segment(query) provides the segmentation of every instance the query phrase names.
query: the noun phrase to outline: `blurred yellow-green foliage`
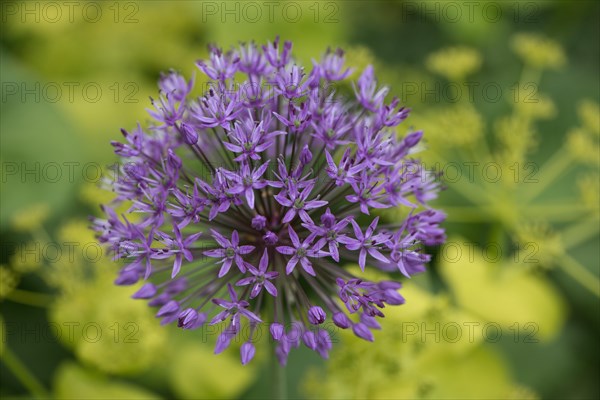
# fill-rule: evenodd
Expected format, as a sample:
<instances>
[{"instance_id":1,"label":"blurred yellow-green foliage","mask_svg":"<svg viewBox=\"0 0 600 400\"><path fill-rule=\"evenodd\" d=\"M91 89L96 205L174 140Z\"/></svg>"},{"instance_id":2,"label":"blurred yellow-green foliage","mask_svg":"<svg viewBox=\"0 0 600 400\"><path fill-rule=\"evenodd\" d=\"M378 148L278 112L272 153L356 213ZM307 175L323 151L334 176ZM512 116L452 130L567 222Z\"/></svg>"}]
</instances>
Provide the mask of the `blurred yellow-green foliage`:
<instances>
[{"instance_id":1,"label":"blurred yellow-green foliage","mask_svg":"<svg viewBox=\"0 0 600 400\"><path fill-rule=\"evenodd\" d=\"M458 2L378 0L374 1L230 2L161 0L75 3L3 1L0 45L2 92L1 123L0 260L1 396L72 398L264 398L271 395L273 376L266 349L250 366L242 367L235 349L218 356L212 354L214 335L161 327L146 304L129 299L135 289L113 286L116 267L94 240L86 218L111 197L96 186L114 160L108 141L118 137L119 128L145 122L149 96L156 96L159 73L172 68L191 78L196 60L205 57L209 42L227 47L242 41L264 42L278 35L294 42L296 55L306 64L330 47L345 47L348 64L360 71L369 64L413 112L401 129L424 129L426 141L421 154L426 165L444 172L446 188L435 205L447 212L448 243L436 250L428 272L405 283L402 293L408 302L386 312L385 325L372 344L338 331L330 360L323 361L309 351L293 354L286 372L290 397L333 398L471 398L475 399L598 398L600 365L599 191L600 85L599 5L594 1ZM403 209L381 213L389 220L403 216Z\"/></svg>"}]
</instances>

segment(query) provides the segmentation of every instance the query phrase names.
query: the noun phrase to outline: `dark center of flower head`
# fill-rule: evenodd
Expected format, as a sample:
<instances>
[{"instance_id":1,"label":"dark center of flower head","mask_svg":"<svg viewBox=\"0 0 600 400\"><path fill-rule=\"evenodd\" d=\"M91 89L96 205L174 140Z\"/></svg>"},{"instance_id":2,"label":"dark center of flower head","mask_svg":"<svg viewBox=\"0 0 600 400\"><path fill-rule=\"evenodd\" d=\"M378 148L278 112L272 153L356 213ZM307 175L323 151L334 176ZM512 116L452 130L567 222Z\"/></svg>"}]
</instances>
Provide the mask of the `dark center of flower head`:
<instances>
[{"instance_id":1,"label":"dark center of flower head","mask_svg":"<svg viewBox=\"0 0 600 400\"><path fill-rule=\"evenodd\" d=\"M249 142L247 142L244 144L244 148L247 152L248 151L252 150L253 146L253 144Z\"/></svg>"},{"instance_id":2,"label":"dark center of flower head","mask_svg":"<svg viewBox=\"0 0 600 400\"><path fill-rule=\"evenodd\" d=\"M299 181L295 178L291 177L287 177L283 179L286 186L296 185L298 182Z\"/></svg>"},{"instance_id":3,"label":"dark center of flower head","mask_svg":"<svg viewBox=\"0 0 600 400\"><path fill-rule=\"evenodd\" d=\"M328 129L327 131L327 135L329 138L333 138L335 135L335 131L332 129Z\"/></svg>"},{"instance_id":4,"label":"dark center of flower head","mask_svg":"<svg viewBox=\"0 0 600 400\"><path fill-rule=\"evenodd\" d=\"M305 248L303 247L301 247L296 250L296 254L298 258L302 258L306 256L307 252Z\"/></svg>"},{"instance_id":5,"label":"dark center of flower head","mask_svg":"<svg viewBox=\"0 0 600 400\"><path fill-rule=\"evenodd\" d=\"M330 240L335 240L337 237L337 232L333 230L329 230L327 234L327 238Z\"/></svg>"},{"instance_id":6,"label":"dark center of flower head","mask_svg":"<svg viewBox=\"0 0 600 400\"><path fill-rule=\"evenodd\" d=\"M226 256L229 258L231 258L235 256L235 249L232 247L230 247L226 249Z\"/></svg>"},{"instance_id":7,"label":"dark center of flower head","mask_svg":"<svg viewBox=\"0 0 600 400\"><path fill-rule=\"evenodd\" d=\"M246 186L251 186L253 184L253 180L252 177L248 176L243 178L243 184Z\"/></svg>"},{"instance_id":8,"label":"dark center of flower head","mask_svg":"<svg viewBox=\"0 0 600 400\"><path fill-rule=\"evenodd\" d=\"M299 199L296 199L294 203L294 207L297 209L301 209L303 208L305 204L303 200Z\"/></svg>"}]
</instances>

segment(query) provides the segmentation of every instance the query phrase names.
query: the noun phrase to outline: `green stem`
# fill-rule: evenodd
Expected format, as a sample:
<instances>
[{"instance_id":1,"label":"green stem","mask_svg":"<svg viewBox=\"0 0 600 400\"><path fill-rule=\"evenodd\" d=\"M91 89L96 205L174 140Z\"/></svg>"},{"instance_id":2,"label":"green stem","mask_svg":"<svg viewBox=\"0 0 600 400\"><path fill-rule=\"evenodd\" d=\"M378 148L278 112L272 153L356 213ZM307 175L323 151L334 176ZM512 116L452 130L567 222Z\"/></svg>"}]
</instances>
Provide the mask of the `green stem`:
<instances>
[{"instance_id":1,"label":"green stem","mask_svg":"<svg viewBox=\"0 0 600 400\"><path fill-rule=\"evenodd\" d=\"M559 264L562 269L575 280L598 297L600 297L600 279L592 273L577 261L565 253L560 257Z\"/></svg>"},{"instance_id":2,"label":"green stem","mask_svg":"<svg viewBox=\"0 0 600 400\"><path fill-rule=\"evenodd\" d=\"M7 299L14 302L37 307L48 307L53 299L53 297L49 295L41 293L37 293L18 289L13 289L6 297Z\"/></svg>"},{"instance_id":3,"label":"green stem","mask_svg":"<svg viewBox=\"0 0 600 400\"><path fill-rule=\"evenodd\" d=\"M565 248L572 248L583 242L593 236L598 234L598 232L600 229L599 225L599 221L595 218L589 218L591 219L586 219L572 225L564 230L561 234Z\"/></svg>"},{"instance_id":4,"label":"green stem","mask_svg":"<svg viewBox=\"0 0 600 400\"><path fill-rule=\"evenodd\" d=\"M490 215L494 214L493 210L489 209L489 207L461 206L451 207L452 206L447 207L443 206L444 211L448 214L447 221L452 222L456 222L465 223L474 222L478 223L490 221Z\"/></svg>"},{"instance_id":5,"label":"green stem","mask_svg":"<svg viewBox=\"0 0 600 400\"><path fill-rule=\"evenodd\" d=\"M540 168L539 180L536 185L530 185L523 198L524 202L528 202L532 200L552 183L571 166L572 159L568 151L563 150L556 153L547 161Z\"/></svg>"},{"instance_id":6,"label":"green stem","mask_svg":"<svg viewBox=\"0 0 600 400\"><path fill-rule=\"evenodd\" d=\"M519 82L519 90L523 86L527 84L532 83L538 86L541 80L542 73L541 69L537 68L533 68L529 66L525 65L522 71L521 76Z\"/></svg>"},{"instance_id":7,"label":"green stem","mask_svg":"<svg viewBox=\"0 0 600 400\"><path fill-rule=\"evenodd\" d=\"M275 349L277 345L277 341L273 341L272 358L272 369L275 371L272 371L274 380L273 391L273 399L284 400L288 398L287 393L287 382L286 371L285 367L280 365L276 354Z\"/></svg>"},{"instance_id":8,"label":"green stem","mask_svg":"<svg viewBox=\"0 0 600 400\"><path fill-rule=\"evenodd\" d=\"M479 181L468 182L464 179L460 179L447 185L447 186L467 200L471 203L482 206L487 206L494 203L497 198L498 194L493 192L495 191L494 187L490 185L482 186ZM427 150L432 154L436 161L440 163L443 166L451 164L448 160L431 150Z\"/></svg>"},{"instance_id":9,"label":"green stem","mask_svg":"<svg viewBox=\"0 0 600 400\"><path fill-rule=\"evenodd\" d=\"M1 358L6 366L13 374L34 397L39 398L50 398L49 394L43 386L37 379L8 347L3 347L2 358Z\"/></svg>"}]
</instances>

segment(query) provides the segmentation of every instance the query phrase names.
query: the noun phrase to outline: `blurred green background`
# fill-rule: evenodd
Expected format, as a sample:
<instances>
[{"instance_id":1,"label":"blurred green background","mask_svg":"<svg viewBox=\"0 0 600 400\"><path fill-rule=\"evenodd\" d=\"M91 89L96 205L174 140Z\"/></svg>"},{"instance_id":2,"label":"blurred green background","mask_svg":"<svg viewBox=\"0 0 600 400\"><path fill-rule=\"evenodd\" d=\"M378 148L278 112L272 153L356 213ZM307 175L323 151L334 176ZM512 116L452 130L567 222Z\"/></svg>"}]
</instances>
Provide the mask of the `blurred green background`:
<instances>
[{"instance_id":1,"label":"blurred green background","mask_svg":"<svg viewBox=\"0 0 600 400\"><path fill-rule=\"evenodd\" d=\"M422 161L444 173L446 189L435 204L447 212L448 244L431 251L435 257L427 273L404 284L407 304L387 313L384 329L376 334L374 343L363 343L341 332L328 362L307 351L292 352L286 371L290 398L549 398L599 398L600 354L599 206L600 64L600 3L593 1L306 1L287 2L239 1L123 1L87 2L1 1L1 146L0 291L2 338L0 346L1 397L112 398L263 398L271 396L272 371L266 349L248 366L242 367L235 349L217 357L212 354L214 336L210 331L186 332L160 326L147 305L128 299L134 289L112 286L117 267L101 253L87 227L87 216L97 214L98 204L111 198L96 187L115 161L108 141L120 138L119 129L145 122L149 96L156 96L159 73L174 68L190 78L196 60L206 56L209 42L227 48L241 41L265 42L279 35L294 42L295 55L306 65L329 47L344 47L348 65L358 67L351 80L368 64L374 64L379 77L413 112L403 125L425 130L426 145ZM383 213L386 219L402 218L404 209Z\"/></svg>"}]
</instances>

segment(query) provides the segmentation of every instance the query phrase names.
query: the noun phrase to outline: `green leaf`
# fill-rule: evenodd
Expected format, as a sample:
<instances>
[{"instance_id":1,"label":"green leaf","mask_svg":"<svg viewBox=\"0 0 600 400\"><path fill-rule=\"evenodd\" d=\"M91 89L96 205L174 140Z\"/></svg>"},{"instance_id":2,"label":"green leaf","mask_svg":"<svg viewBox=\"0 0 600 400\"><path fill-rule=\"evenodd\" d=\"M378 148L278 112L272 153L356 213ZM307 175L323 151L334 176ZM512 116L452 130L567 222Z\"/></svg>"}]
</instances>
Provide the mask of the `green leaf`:
<instances>
[{"instance_id":1,"label":"green leaf","mask_svg":"<svg viewBox=\"0 0 600 400\"><path fill-rule=\"evenodd\" d=\"M161 399L158 395L132 384L117 382L105 376L95 372L87 370L80 366L74 363L63 363L55 375L54 384L54 390L55 398L66 399L75 399L79 400L88 399Z\"/></svg>"},{"instance_id":2,"label":"green leaf","mask_svg":"<svg viewBox=\"0 0 600 400\"><path fill-rule=\"evenodd\" d=\"M499 324L503 330L520 329L523 334L531 333L533 340L539 339L548 340L554 337L562 327L565 321L566 307L562 298L553 286L542 276L534 275L523 265L504 260L495 263L484 261L483 250L475 246L468 246L466 240L455 237L448 240L446 247L442 252L440 271L460 306L489 322ZM453 250L445 250L452 246Z\"/></svg>"},{"instance_id":3,"label":"green leaf","mask_svg":"<svg viewBox=\"0 0 600 400\"><path fill-rule=\"evenodd\" d=\"M55 212L71 206L76 185L81 179L85 157L82 143L77 139L69 122L51 102L51 87L32 74L27 72L6 54L2 53L0 64L2 72L2 104L0 160L2 167L0 200L2 207L0 214L0 225L4 229L13 213L35 203L46 202Z\"/></svg>"}]
</instances>

